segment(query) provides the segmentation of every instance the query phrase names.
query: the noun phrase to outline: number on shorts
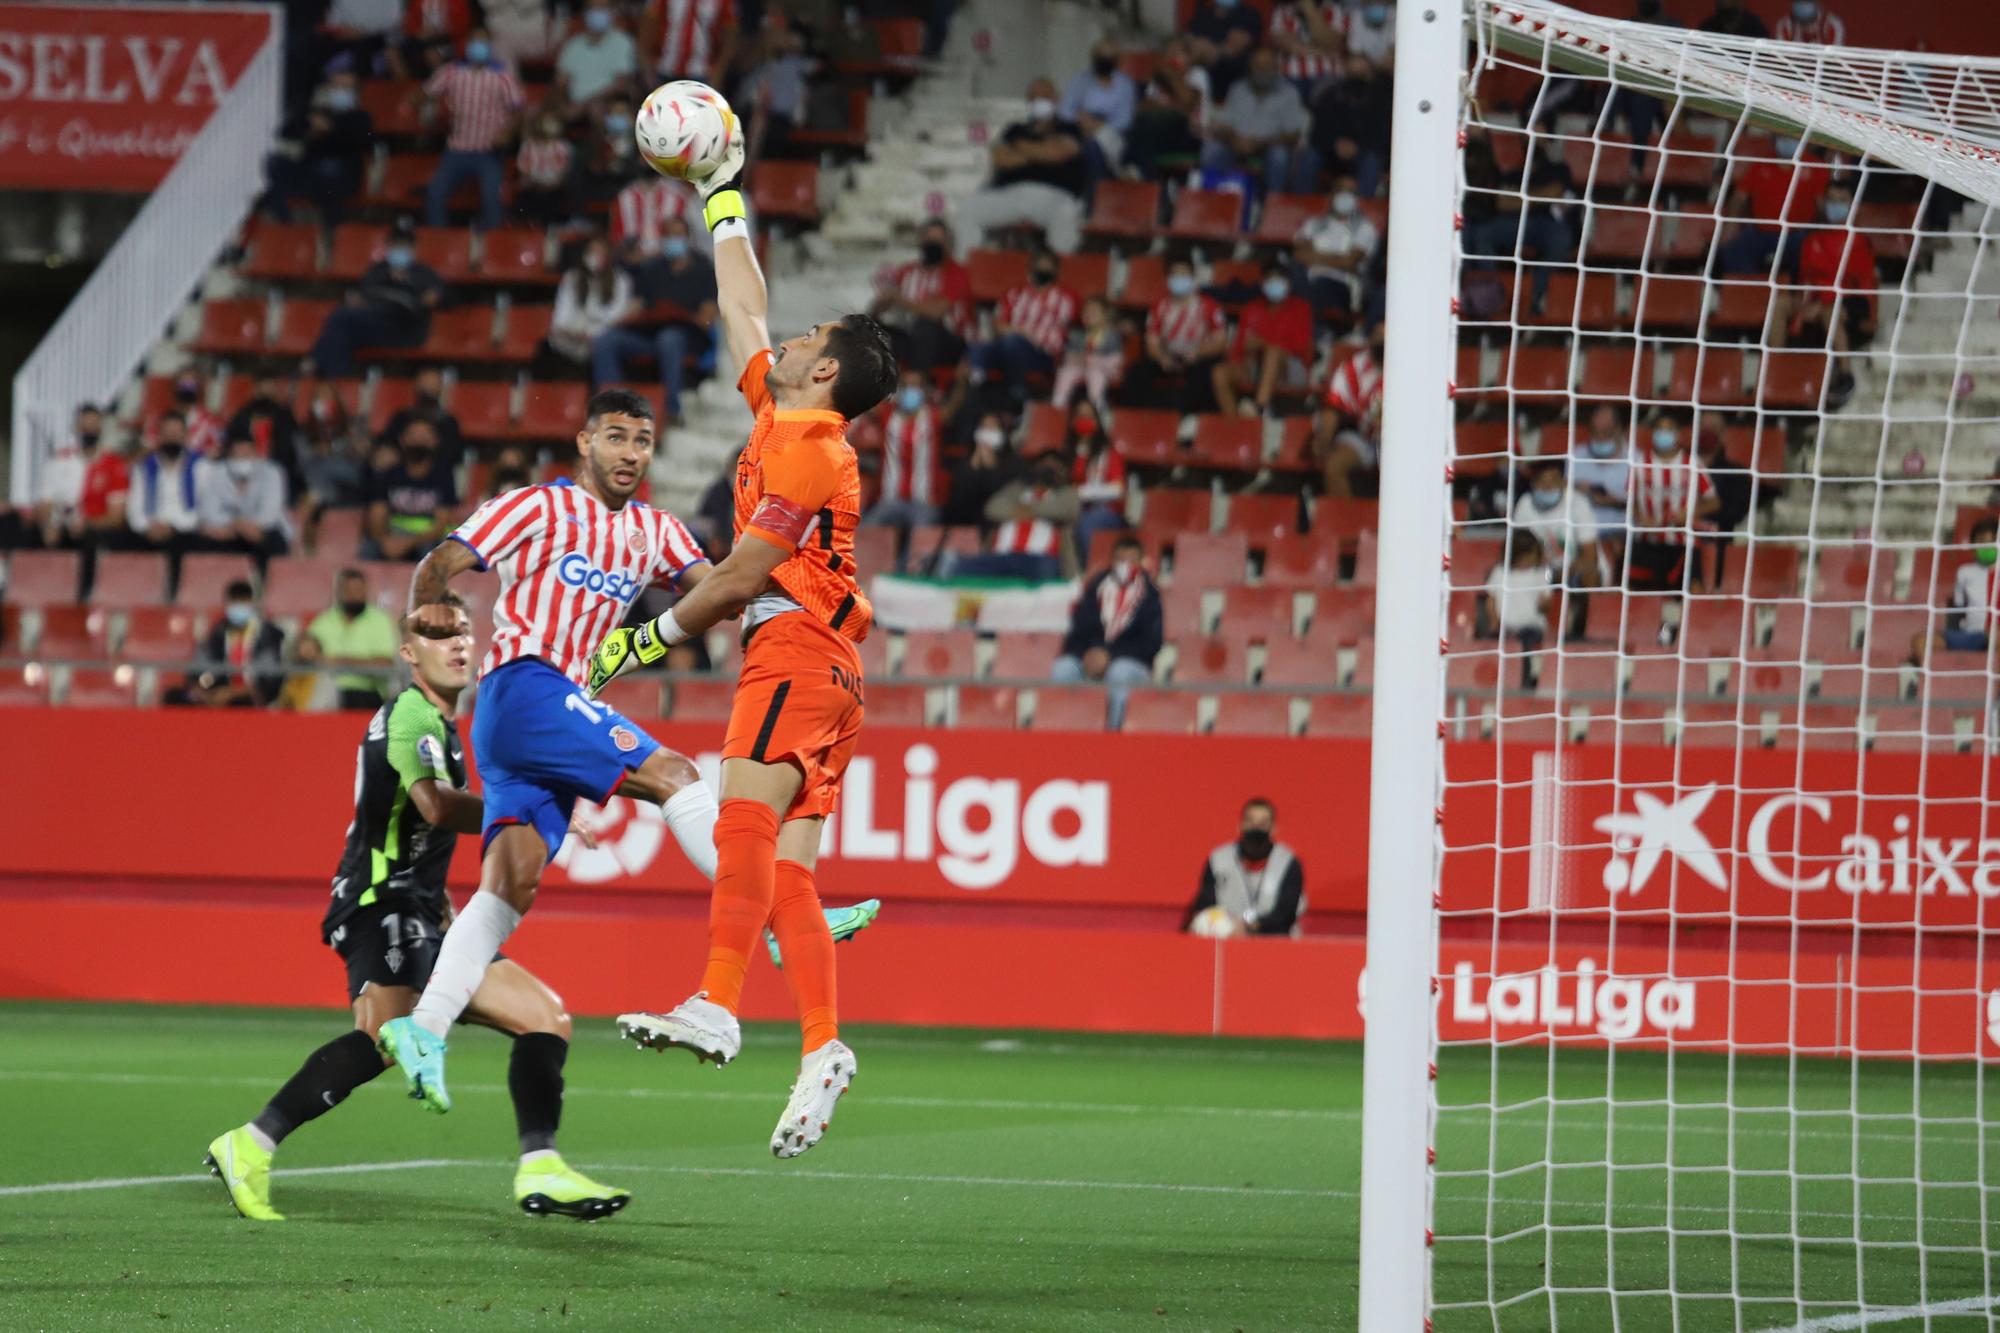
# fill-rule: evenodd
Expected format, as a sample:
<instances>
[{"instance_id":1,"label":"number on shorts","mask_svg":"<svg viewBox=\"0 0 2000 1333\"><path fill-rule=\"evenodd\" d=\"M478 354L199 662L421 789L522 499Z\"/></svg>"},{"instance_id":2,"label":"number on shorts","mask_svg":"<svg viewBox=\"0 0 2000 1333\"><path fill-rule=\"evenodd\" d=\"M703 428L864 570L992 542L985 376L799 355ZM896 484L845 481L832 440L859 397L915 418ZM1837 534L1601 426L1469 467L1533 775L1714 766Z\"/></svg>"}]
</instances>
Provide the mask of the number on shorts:
<instances>
[{"instance_id":1,"label":"number on shorts","mask_svg":"<svg viewBox=\"0 0 2000 1333\"><path fill-rule=\"evenodd\" d=\"M603 711L592 703L580 692L565 697L565 706L583 715L593 724L601 724L604 720Z\"/></svg>"}]
</instances>

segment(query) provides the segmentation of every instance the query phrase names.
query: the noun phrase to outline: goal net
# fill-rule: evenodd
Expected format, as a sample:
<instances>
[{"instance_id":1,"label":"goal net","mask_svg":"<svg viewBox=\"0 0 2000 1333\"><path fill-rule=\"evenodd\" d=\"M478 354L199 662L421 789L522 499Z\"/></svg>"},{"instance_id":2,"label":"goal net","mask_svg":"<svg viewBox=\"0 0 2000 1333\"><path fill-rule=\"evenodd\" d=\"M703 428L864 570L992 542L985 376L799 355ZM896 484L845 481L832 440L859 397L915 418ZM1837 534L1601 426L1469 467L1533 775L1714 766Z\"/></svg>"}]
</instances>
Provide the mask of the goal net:
<instances>
[{"instance_id":1,"label":"goal net","mask_svg":"<svg viewBox=\"0 0 2000 1333\"><path fill-rule=\"evenodd\" d=\"M1452 459L1445 575L1431 1033L1428 1312L1438 1329L1691 1329L1989 1327L1999 1314L1996 1115L1985 1069L2000 1045L2000 972L1986 936L2000 882L1990 619L2000 395L2000 62L1727 39L1529 5L1474 0L1458 119Z\"/></svg>"}]
</instances>

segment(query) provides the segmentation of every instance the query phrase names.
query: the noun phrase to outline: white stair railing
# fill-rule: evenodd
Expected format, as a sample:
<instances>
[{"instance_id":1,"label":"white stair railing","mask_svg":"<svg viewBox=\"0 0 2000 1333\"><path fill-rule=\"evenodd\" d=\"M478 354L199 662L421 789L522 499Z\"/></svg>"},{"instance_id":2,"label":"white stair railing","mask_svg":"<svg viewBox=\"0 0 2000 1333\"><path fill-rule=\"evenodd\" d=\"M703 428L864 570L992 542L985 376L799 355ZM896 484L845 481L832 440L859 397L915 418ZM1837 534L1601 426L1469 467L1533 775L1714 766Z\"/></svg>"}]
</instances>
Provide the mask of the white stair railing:
<instances>
[{"instance_id":1,"label":"white stair railing","mask_svg":"<svg viewBox=\"0 0 2000 1333\"><path fill-rule=\"evenodd\" d=\"M272 6L267 39L199 133L18 372L13 383L11 493L17 503L34 494L41 467L66 438L78 403L106 401L136 368L217 254L236 232L263 186L264 164L279 125L282 80L283 10Z\"/></svg>"}]
</instances>

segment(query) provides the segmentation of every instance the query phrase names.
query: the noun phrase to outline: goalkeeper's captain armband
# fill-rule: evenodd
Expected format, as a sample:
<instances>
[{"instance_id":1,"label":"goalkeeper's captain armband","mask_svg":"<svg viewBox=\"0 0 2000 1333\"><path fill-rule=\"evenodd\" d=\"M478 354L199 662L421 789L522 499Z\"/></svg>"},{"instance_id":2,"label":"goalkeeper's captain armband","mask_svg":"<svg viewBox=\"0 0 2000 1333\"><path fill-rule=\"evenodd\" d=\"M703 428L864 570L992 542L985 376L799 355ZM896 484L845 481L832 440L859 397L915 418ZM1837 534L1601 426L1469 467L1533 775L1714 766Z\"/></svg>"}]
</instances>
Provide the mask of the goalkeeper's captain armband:
<instances>
[{"instance_id":1,"label":"goalkeeper's captain armband","mask_svg":"<svg viewBox=\"0 0 2000 1333\"><path fill-rule=\"evenodd\" d=\"M745 204L740 190L732 185L718 191L704 202L704 220L717 240L733 235L748 236Z\"/></svg>"}]
</instances>

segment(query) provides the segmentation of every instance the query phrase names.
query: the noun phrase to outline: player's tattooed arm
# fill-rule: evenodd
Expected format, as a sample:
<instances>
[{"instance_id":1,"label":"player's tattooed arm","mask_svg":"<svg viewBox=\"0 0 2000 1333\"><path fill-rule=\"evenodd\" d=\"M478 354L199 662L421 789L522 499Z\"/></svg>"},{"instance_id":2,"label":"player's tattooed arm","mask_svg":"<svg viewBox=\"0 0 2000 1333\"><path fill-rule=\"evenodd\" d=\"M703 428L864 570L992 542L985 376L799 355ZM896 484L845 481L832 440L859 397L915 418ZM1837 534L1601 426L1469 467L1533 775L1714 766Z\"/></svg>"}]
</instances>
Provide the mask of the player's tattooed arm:
<instances>
[{"instance_id":1,"label":"player's tattooed arm","mask_svg":"<svg viewBox=\"0 0 2000 1333\"><path fill-rule=\"evenodd\" d=\"M435 827L458 833L478 833L482 831L483 813L483 799L479 796L439 782L432 778L423 778L410 785L411 801L425 821Z\"/></svg>"},{"instance_id":2,"label":"player's tattooed arm","mask_svg":"<svg viewBox=\"0 0 2000 1333\"><path fill-rule=\"evenodd\" d=\"M459 632L460 612L458 608L438 604L448 590L451 578L476 566L477 557L470 547L460 541L447 540L438 544L418 565L412 580L409 611L413 629L418 633L437 638L450 637Z\"/></svg>"}]
</instances>

